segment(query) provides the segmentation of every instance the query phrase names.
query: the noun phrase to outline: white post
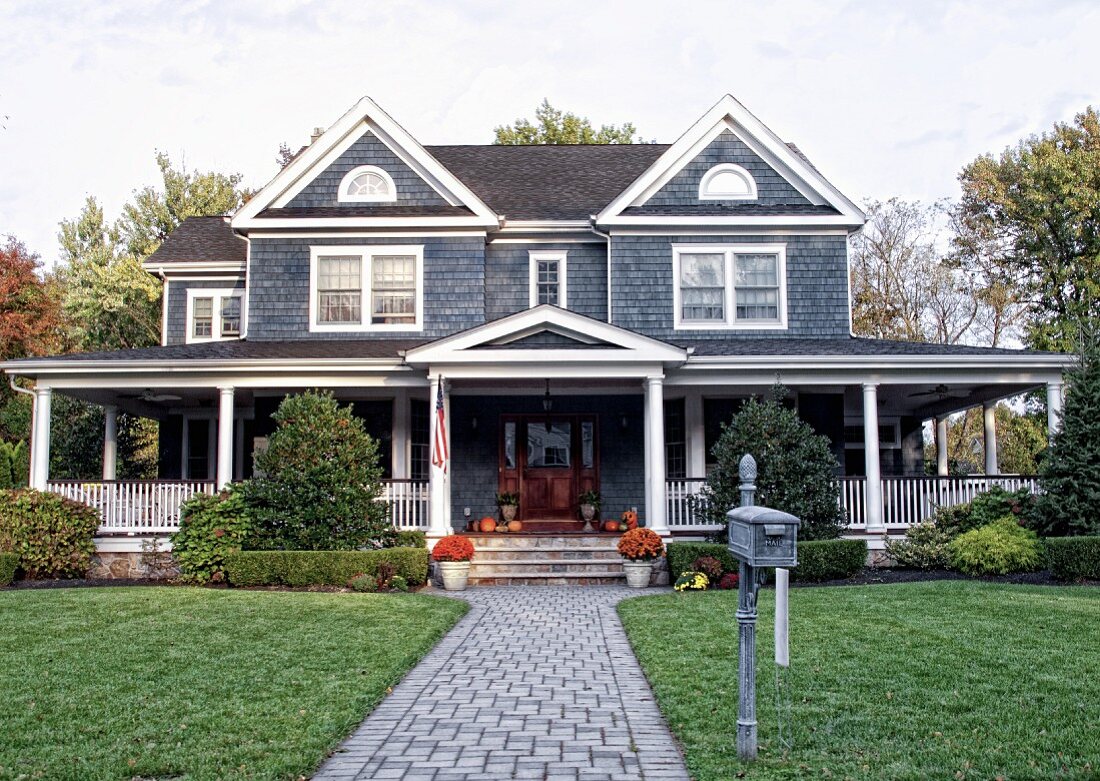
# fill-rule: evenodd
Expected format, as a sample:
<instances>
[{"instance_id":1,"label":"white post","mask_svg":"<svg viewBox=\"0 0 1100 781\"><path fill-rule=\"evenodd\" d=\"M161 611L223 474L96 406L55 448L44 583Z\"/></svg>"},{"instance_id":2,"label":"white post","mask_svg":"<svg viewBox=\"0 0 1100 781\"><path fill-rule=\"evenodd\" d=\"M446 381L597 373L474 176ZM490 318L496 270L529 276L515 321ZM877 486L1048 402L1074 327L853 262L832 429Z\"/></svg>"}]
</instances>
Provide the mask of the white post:
<instances>
[{"instance_id":1,"label":"white post","mask_svg":"<svg viewBox=\"0 0 1100 781\"><path fill-rule=\"evenodd\" d=\"M105 481L117 479L117 405L105 405L104 410L104 438L102 464L102 476Z\"/></svg>"},{"instance_id":2,"label":"white post","mask_svg":"<svg viewBox=\"0 0 1100 781\"><path fill-rule=\"evenodd\" d=\"M935 437L937 460L937 474L942 477L948 476L949 472L948 447L948 421L946 416L942 416L935 419L936 430Z\"/></svg>"},{"instance_id":3,"label":"white post","mask_svg":"<svg viewBox=\"0 0 1100 781\"><path fill-rule=\"evenodd\" d=\"M450 463L445 463L443 468L430 463L429 470L429 481L430 503L428 537L431 542L451 533L451 517L448 484ZM444 432L449 445L450 441L449 414L447 408L448 391L445 383L438 374L429 377L430 385L429 410L429 445L431 454L435 453L436 434L439 423L436 406L441 384L444 402L445 424Z\"/></svg>"},{"instance_id":4,"label":"white post","mask_svg":"<svg viewBox=\"0 0 1100 781\"><path fill-rule=\"evenodd\" d=\"M995 401L983 404L985 459L985 474L990 476L999 474L997 450L998 451L995 413L996 405Z\"/></svg>"},{"instance_id":5,"label":"white post","mask_svg":"<svg viewBox=\"0 0 1100 781\"><path fill-rule=\"evenodd\" d=\"M409 417L410 409L408 391L402 387L396 391L393 405L391 471L393 479L404 479L408 477L409 457L408 437L409 429Z\"/></svg>"},{"instance_id":6,"label":"white post","mask_svg":"<svg viewBox=\"0 0 1100 781\"><path fill-rule=\"evenodd\" d=\"M32 445L30 477L30 487L37 490L44 491L48 480L49 471L50 447L51 407L52 390L48 387L36 386L33 417Z\"/></svg>"},{"instance_id":7,"label":"white post","mask_svg":"<svg viewBox=\"0 0 1100 781\"><path fill-rule=\"evenodd\" d=\"M689 389L685 398L685 431L687 439L687 477L703 478L706 474L706 462L705 429L702 394L693 389Z\"/></svg>"},{"instance_id":8,"label":"white post","mask_svg":"<svg viewBox=\"0 0 1100 781\"><path fill-rule=\"evenodd\" d=\"M670 534L666 517L666 496L663 385L663 377L647 377L645 381L645 422L646 454L648 461L646 468L646 526L658 534L666 537Z\"/></svg>"},{"instance_id":9,"label":"white post","mask_svg":"<svg viewBox=\"0 0 1100 781\"><path fill-rule=\"evenodd\" d=\"M863 392L863 417L865 460L866 494L866 532L884 533L882 489L879 442L878 417L877 384L865 382L862 386Z\"/></svg>"},{"instance_id":10,"label":"white post","mask_svg":"<svg viewBox=\"0 0 1100 781\"><path fill-rule=\"evenodd\" d=\"M1064 386L1062 381L1052 381L1047 383L1047 406L1048 440L1052 440L1054 436L1061 427L1063 406Z\"/></svg>"},{"instance_id":11,"label":"white post","mask_svg":"<svg viewBox=\"0 0 1100 781\"><path fill-rule=\"evenodd\" d=\"M219 386L219 412L217 432L216 484L219 489L223 488L231 483L233 478L234 418L234 388L230 386Z\"/></svg>"}]
</instances>

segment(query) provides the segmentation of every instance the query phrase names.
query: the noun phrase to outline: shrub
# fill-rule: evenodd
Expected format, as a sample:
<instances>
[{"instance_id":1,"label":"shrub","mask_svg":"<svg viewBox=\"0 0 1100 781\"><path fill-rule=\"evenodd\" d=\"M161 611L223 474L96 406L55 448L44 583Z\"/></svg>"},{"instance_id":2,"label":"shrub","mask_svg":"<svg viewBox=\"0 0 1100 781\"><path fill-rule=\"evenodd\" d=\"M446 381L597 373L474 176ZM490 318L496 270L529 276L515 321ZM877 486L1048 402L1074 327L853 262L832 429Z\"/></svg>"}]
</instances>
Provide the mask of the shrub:
<instances>
[{"instance_id":1,"label":"shrub","mask_svg":"<svg viewBox=\"0 0 1100 781\"><path fill-rule=\"evenodd\" d=\"M726 530L726 512L740 503L739 461L747 453L756 459L758 470L756 504L794 514L801 522L799 534L802 540L833 539L840 535L844 519L840 504L836 475L839 467L827 437L816 434L811 426L800 419L796 411L785 406L781 401L788 391L778 384L770 397L762 401L751 397L728 424L723 426L721 435L712 452L717 463L702 492L707 519L723 526L713 541L724 541Z\"/></svg>"},{"instance_id":2,"label":"shrub","mask_svg":"<svg viewBox=\"0 0 1100 781\"><path fill-rule=\"evenodd\" d=\"M1014 516L1007 516L991 523L958 536L948 546L949 559L952 566L965 574L973 576L1033 571L1042 565L1042 546L1034 532L1021 526Z\"/></svg>"},{"instance_id":3,"label":"shrub","mask_svg":"<svg viewBox=\"0 0 1100 781\"><path fill-rule=\"evenodd\" d=\"M935 521L941 530L951 538L984 526L1003 517L1011 515L1026 521L1031 516L1035 498L1028 489L1023 488L1011 493L997 485L988 491L978 494L970 503L938 508L934 516Z\"/></svg>"},{"instance_id":4,"label":"shrub","mask_svg":"<svg viewBox=\"0 0 1100 781\"><path fill-rule=\"evenodd\" d=\"M5 553L0 553L0 587L9 586L13 581L18 567L19 561L18 554L7 552Z\"/></svg>"},{"instance_id":5,"label":"shrub","mask_svg":"<svg viewBox=\"0 0 1100 781\"><path fill-rule=\"evenodd\" d=\"M1100 536L1079 536L1077 537L1049 538L1045 541L1047 563L1053 575L1060 580L1073 581L1086 579L1093 580L1100 580Z\"/></svg>"},{"instance_id":6,"label":"shrub","mask_svg":"<svg viewBox=\"0 0 1100 781\"><path fill-rule=\"evenodd\" d=\"M228 554L225 559L225 573L230 584L238 586L259 586L278 585L295 587L319 585L343 586L357 575L369 575L376 578L382 564L392 564L396 576L404 578L408 584L418 585L427 581L428 553L426 549L402 548L389 548L368 551L241 551Z\"/></svg>"},{"instance_id":7,"label":"shrub","mask_svg":"<svg viewBox=\"0 0 1100 781\"><path fill-rule=\"evenodd\" d=\"M432 560L440 562L458 562L471 560L474 555L474 544L467 538L460 535L451 535L441 538L432 549Z\"/></svg>"},{"instance_id":8,"label":"shrub","mask_svg":"<svg viewBox=\"0 0 1100 781\"><path fill-rule=\"evenodd\" d=\"M695 569L694 563L704 557L713 558L720 562L724 572L739 572L739 562L729 554L726 545L714 543L680 542L673 542L668 545L667 554L669 573L677 573Z\"/></svg>"},{"instance_id":9,"label":"shrub","mask_svg":"<svg viewBox=\"0 0 1100 781\"><path fill-rule=\"evenodd\" d=\"M390 585L390 589L401 592L408 592L410 587L407 579L400 575L396 575L391 578L389 586Z\"/></svg>"},{"instance_id":10,"label":"shrub","mask_svg":"<svg viewBox=\"0 0 1100 781\"><path fill-rule=\"evenodd\" d=\"M67 578L84 576L89 568L94 550L93 537L99 526L99 517L96 511L86 505L49 493L32 490L0 491L0 552L10 552L18 555L20 567L28 578Z\"/></svg>"},{"instance_id":11,"label":"shrub","mask_svg":"<svg viewBox=\"0 0 1100 781\"><path fill-rule=\"evenodd\" d=\"M739 584L739 574L737 573L730 572L723 575L718 585L718 588L724 590L734 590L738 588Z\"/></svg>"},{"instance_id":12,"label":"shrub","mask_svg":"<svg viewBox=\"0 0 1100 781\"><path fill-rule=\"evenodd\" d=\"M376 577L372 575L360 573L352 577L348 582L348 586L355 591L367 593L376 592L378 589Z\"/></svg>"},{"instance_id":13,"label":"shrub","mask_svg":"<svg viewBox=\"0 0 1100 781\"><path fill-rule=\"evenodd\" d=\"M229 489L217 495L198 494L182 504L180 510L180 529L172 536L173 554L179 566L181 579L195 583L218 582L224 580L226 555L240 550L253 530L248 506L240 491Z\"/></svg>"},{"instance_id":14,"label":"shrub","mask_svg":"<svg viewBox=\"0 0 1100 781\"><path fill-rule=\"evenodd\" d=\"M676 580L674 586L674 591L699 590L706 590L709 585L709 579L705 573L694 571L684 571Z\"/></svg>"},{"instance_id":15,"label":"shrub","mask_svg":"<svg viewBox=\"0 0 1100 781\"><path fill-rule=\"evenodd\" d=\"M664 546L659 536L651 530L643 527L630 530L621 536L617 546L618 552L625 558L632 561L651 561L661 557L664 553Z\"/></svg>"},{"instance_id":16,"label":"shrub","mask_svg":"<svg viewBox=\"0 0 1100 781\"><path fill-rule=\"evenodd\" d=\"M790 570L792 580L803 582L817 582L849 578L860 572L866 564L867 551L865 543L861 540L850 540L840 539L817 541L799 542L797 548L798 566Z\"/></svg>"},{"instance_id":17,"label":"shrub","mask_svg":"<svg viewBox=\"0 0 1100 781\"><path fill-rule=\"evenodd\" d=\"M27 485L29 466L29 458L28 449L24 441L12 442L0 440L0 489L10 489L21 488Z\"/></svg>"},{"instance_id":18,"label":"shrub","mask_svg":"<svg viewBox=\"0 0 1100 781\"><path fill-rule=\"evenodd\" d=\"M401 547L426 548L426 532L419 530L400 530L395 533L392 538L392 545L387 545L387 547Z\"/></svg>"},{"instance_id":19,"label":"shrub","mask_svg":"<svg viewBox=\"0 0 1100 781\"><path fill-rule=\"evenodd\" d=\"M381 547L393 534L387 503L375 500L382 492L377 443L365 432L362 420L354 416L350 406L340 407L331 393L310 392L285 398L272 418L278 423L265 449L256 455L258 476L242 486L255 526L247 547L251 549L326 550L352 550L368 547Z\"/></svg>"},{"instance_id":20,"label":"shrub","mask_svg":"<svg viewBox=\"0 0 1100 781\"><path fill-rule=\"evenodd\" d=\"M692 564L691 570L703 573L707 578L709 582L716 585L725 571L725 567L720 560L712 556L704 555L696 559Z\"/></svg>"},{"instance_id":21,"label":"shrub","mask_svg":"<svg viewBox=\"0 0 1100 781\"><path fill-rule=\"evenodd\" d=\"M902 541L887 540L885 550L888 555L897 561L898 565L902 567L925 570L934 569L944 569L949 568L948 545L954 536L937 521L927 521L908 528Z\"/></svg>"}]
</instances>

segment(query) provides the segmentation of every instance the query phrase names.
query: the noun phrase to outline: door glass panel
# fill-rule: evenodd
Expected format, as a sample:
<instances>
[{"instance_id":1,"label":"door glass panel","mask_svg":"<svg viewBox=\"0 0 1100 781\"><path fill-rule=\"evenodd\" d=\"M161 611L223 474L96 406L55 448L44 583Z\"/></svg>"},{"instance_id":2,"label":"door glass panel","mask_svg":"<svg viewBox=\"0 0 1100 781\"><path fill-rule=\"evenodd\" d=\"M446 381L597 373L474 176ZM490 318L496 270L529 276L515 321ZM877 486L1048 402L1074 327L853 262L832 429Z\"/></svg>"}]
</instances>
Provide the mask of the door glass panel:
<instances>
[{"instance_id":1,"label":"door glass panel","mask_svg":"<svg viewBox=\"0 0 1100 781\"><path fill-rule=\"evenodd\" d=\"M594 431L593 422L584 420L581 424L582 467L586 469L591 469L594 465Z\"/></svg>"},{"instance_id":2,"label":"door glass panel","mask_svg":"<svg viewBox=\"0 0 1100 781\"><path fill-rule=\"evenodd\" d=\"M567 422L549 424L529 422L527 426L527 466L534 468L568 468L570 464L571 424Z\"/></svg>"},{"instance_id":3,"label":"door glass panel","mask_svg":"<svg viewBox=\"0 0 1100 781\"><path fill-rule=\"evenodd\" d=\"M506 469L516 469L516 423L512 421L505 422L504 433L504 460Z\"/></svg>"}]
</instances>

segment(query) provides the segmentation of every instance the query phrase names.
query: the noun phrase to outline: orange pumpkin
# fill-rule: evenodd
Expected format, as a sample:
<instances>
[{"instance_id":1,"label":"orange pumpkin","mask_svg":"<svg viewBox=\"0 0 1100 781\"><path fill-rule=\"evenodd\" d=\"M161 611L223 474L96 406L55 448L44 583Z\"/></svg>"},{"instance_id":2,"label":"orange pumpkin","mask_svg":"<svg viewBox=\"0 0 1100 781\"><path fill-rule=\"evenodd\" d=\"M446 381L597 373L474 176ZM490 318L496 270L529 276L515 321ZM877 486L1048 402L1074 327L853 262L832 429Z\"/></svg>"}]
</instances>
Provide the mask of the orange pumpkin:
<instances>
[{"instance_id":1,"label":"orange pumpkin","mask_svg":"<svg viewBox=\"0 0 1100 781\"><path fill-rule=\"evenodd\" d=\"M604 527L605 531L611 532L615 532L619 531L620 525L619 521L613 520L609 520L604 523Z\"/></svg>"},{"instance_id":2,"label":"orange pumpkin","mask_svg":"<svg viewBox=\"0 0 1100 781\"><path fill-rule=\"evenodd\" d=\"M479 523L480 531L483 533L492 533L496 528L496 520L487 516L481 519Z\"/></svg>"},{"instance_id":3,"label":"orange pumpkin","mask_svg":"<svg viewBox=\"0 0 1100 781\"><path fill-rule=\"evenodd\" d=\"M509 532L518 532L522 530L523 525L521 521L513 520L508 522L507 527Z\"/></svg>"}]
</instances>

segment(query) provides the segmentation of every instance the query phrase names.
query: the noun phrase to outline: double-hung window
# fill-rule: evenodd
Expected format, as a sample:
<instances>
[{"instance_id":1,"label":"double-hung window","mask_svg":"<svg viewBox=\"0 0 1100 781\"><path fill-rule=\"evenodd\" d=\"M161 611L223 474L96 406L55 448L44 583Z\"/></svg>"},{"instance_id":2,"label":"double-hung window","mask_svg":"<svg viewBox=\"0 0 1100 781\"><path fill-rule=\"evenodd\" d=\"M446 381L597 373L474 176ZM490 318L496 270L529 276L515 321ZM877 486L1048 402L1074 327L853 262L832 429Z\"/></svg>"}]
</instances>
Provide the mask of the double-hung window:
<instances>
[{"instance_id":1,"label":"double-hung window","mask_svg":"<svg viewBox=\"0 0 1100 781\"><path fill-rule=\"evenodd\" d=\"M531 251L529 255L530 303L531 307L546 304L567 308L567 252L557 252Z\"/></svg>"},{"instance_id":2,"label":"double-hung window","mask_svg":"<svg viewBox=\"0 0 1100 781\"><path fill-rule=\"evenodd\" d=\"M311 252L311 278L310 331L352 331L421 330L423 310L423 246L378 246L352 247L336 246L332 247L312 247Z\"/></svg>"},{"instance_id":3,"label":"double-hung window","mask_svg":"<svg viewBox=\"0 0 1100 781\"><path fill-rule=\"evenodd\" d=\"M186 339L188 343L236 338L241 337L242 327L242 291L231 289L200 289L192 288L187 291Z\"/></svg>"},{"instance_id":4,"label":"double-hung window","mask_svg":"<svg viewBox=\"0 0 1100 781\"><path fill-rule=\"evenodd\" d=\"M785 245L674 245L673 256L675 327L679 329L725 330L750 329L785 329L787 321L786 304Z\"/></svg>"}]
</instances>

